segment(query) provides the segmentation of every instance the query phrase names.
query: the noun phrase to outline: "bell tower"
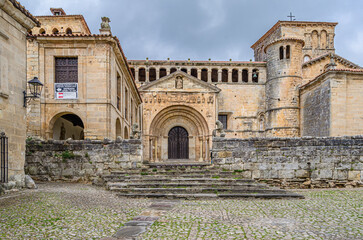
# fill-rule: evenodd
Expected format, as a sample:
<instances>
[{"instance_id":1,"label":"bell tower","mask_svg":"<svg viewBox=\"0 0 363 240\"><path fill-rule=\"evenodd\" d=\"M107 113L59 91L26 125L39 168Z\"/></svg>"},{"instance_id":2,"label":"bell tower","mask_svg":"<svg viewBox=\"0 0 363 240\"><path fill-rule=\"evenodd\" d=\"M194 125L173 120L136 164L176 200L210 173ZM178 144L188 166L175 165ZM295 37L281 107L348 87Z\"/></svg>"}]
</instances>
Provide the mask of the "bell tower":
<instances>
[{"instance_id":1,"label":"bell tower","mask_svg":"<svg viewBox=\"0 0 363 240\"><path fill-rule=\"evenodd\" d=\"M299 136L299 99L298 86L302 81L302 65L304 41L302 39L294 38L282 38L275 40L266 45L265 49L267 64L267 80L265 89L266 99L266 127L265 129L267 137L295 137Z\"/></svg>"}]
</instances>

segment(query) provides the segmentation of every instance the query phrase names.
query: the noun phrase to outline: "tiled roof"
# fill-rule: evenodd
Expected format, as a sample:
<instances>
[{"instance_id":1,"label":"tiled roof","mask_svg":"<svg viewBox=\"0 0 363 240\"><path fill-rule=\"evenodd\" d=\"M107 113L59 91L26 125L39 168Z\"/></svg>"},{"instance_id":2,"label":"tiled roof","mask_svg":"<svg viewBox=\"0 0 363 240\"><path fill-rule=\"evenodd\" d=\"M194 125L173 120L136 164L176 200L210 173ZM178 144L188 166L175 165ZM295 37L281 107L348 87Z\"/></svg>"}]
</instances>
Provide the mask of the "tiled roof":
<instances>
[{"instance_id":1,"label":"tiled roof","mask_svg":"<svg viewBox=\"0 0 363 240\"><path fill-rule=\"evenodd\" d=\"M195 60L191 61L185 60L152 60L148 59L150 60L128 60L131 62L147 62L145 61L152 62L164 62L181 63L228 63L245 63L243 64L250 63L267 63L265 62L247 61L208 61L200 60L202 61Z\"/></svg>"},{"instance_id":2,"label":"tiled roof","mask_svg":"<svg viewBox=\"0 0 363 240\"><path fill-rule=\"evenodd\" d=\"M13 5L13 6L19 10L25 15L29 18L35 23L36 23L38 27L40 26L40 22L23 6L17 1L15 0L9 0Z\"/></svg>"},{"instance_id":3,"label":"tiled roof","mask_svg":"<svg viewBox=\"0 0 363 240\"><path fill-rule=\"evenodd\" d=\"M334 53L328 53L324 54L308 61L304 63L303 63L302 67L305 67L318 61L327 57L333 56L333 57L337 59L342 63L348 65L353 68L362 68L359 65L355 64L344 58Z\"/></svg>"},{"instance_id":4,"label":"tiled roof","mask_svg":"<svg viewBox=\"0 0 363 240\"><path fill-rule=\"evenodd\" d=\"M128 61L124 53L119 40L116 36L114 36L106 34L36 34L32 35L28 34L28 38L45 37L68 37L72 38L77 37L110 37L114 39L117 43L117 45L120 51L125 63L129 73L133 81L132 81L135 88L137 89L137 88L133 75L129 66ZM137 91L136 91L141 100L142 102L142 99L140 93Z\"/></svg>"},{"instance_id":5,"label":"tiled roof","mask_svg":"<svg viewBox=\"0 0 363 240\"><path fill-rule=\"evenodd\" d=\"M84 15L76 15L46 15L36 16L36 17L41 19L42 18L51 18L49 17L54 18L54 17L57 18L69 18L76 17L81 18L81 20L88 32L88 33L92 33L91 32L88 26L88 25L83 16Z\"/></svg>"},{"instance_id":6,"label":"tiled roof","mask_svg":"<svg viewBox=\"0 0 363 240\"><path fill-rule=\"evenodd\" d=\"M320 80L320 77L329 73L336 72L342 72L351 73L349 72L358 73L363 73L363 69L328 69L328 70L322 73L317 76L312 80L305 84L299 87L300 90L303 89Z\"/></svg>"}]
</instances>

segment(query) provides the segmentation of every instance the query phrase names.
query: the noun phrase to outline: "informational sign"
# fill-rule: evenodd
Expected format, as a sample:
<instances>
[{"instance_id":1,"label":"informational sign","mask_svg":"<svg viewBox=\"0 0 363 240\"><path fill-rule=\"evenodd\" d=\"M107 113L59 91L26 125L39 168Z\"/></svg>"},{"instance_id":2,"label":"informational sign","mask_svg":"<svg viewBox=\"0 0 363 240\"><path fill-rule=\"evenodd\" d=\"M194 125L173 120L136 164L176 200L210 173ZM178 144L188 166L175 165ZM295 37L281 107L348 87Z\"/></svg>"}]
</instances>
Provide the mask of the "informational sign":
<instances>
[{"instance_id":1,"label":"informational sign","mask_svg":"<svg viewBox=\"0 0 363 240\"><path fill-rule=\"evenodd\" d=\"M78 97L78 83L55 83L55 98L58 99L77 99Z\"/></svg>"}]
</instances>

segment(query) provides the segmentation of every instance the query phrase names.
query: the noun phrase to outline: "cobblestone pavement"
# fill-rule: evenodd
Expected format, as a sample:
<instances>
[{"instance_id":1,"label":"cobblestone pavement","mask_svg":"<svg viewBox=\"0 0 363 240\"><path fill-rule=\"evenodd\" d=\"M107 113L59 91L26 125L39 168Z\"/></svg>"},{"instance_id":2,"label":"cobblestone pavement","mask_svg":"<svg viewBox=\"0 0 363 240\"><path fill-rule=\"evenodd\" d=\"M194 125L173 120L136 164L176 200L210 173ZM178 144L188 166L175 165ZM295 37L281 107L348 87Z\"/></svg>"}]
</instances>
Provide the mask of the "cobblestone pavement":
<instances>
[{"instance_id":1,"label":"cobblestone pavement","mask_svg":"<svg viewBox=\"0 0 363 240\"><path fill-rule=\"evenodd\" d=\"M262 200L229 200L197 201L184 201L153 224L148 231L139 237L139 239L330 239L363 239L363 189L325 190L300 190L295 192L305 195L306 199Z\"/></svg>"},{"instance_id":2,"label":"cobblestone pavement","mask_svg":"<svg viewBox=\"0 0 363 240\"><path fill-rule=\"evenodd\" d=\"M209 200L181 201L157 220L147 231L138 237L138 239L363 239L363 188L358 189L302 190L294 191L304 195L306 199L248 200ZM147 209L155 200L118 198L112 193L93 186L78 184L68 184L53 183L49 184L40 184L38 190L28 190L11 195L6 195L0 198L0 239L97 239L113 236L127 222Z\"/></svg>"},{"instance_id":3,"label":"cobblestone pavement","mask_svg":"<svg viewBox=\"0 0 363 240\"><path fill-rule=\"evenodd\" d=\"M11 194L0 197L0 239L93 239L98 239L115 234L126 222L139 214L145 208L150 205L150 201L146 199L132 199L118 198L112 193L101 188L88 185L76 184L47 183L47 184L38 184L39 190L27 190L15 194L13 198Z\"/></svg>"}]
</instances>

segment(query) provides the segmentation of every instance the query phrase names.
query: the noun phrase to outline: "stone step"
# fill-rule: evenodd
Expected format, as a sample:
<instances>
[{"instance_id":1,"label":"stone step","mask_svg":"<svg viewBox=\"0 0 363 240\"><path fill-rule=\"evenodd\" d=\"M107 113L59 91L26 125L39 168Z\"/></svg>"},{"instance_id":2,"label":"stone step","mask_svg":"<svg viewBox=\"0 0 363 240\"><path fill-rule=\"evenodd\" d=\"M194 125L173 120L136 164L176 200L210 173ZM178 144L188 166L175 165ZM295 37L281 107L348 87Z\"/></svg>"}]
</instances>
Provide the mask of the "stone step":
<instances>
[{"instance_id":1,"label":"stone step","mask_svg":"<svg viewBox=\"0 0 363 240\"><path fill-rule=\"evenodd\" d=\"M195 183L191 182L177 183L178 182L172 183L165 183L141 182L139 183L108 183L107 186L108 189L125 188L125 187L132 188L161 188L172 187L176 188L189 187L198 187L196 188L206 187L213 188L218 186L221 187L227 187L231 188L240 187L255 187L266 188L269 186L265 185L249 183L235 183L227 184L218 182L206 183Z\"/></svg>"},{"instance_id":2,"label":"stone step","mask_svg":"<svg viewBox=\"0 0 363 240\"><path fill-rule=\"evenodd\" d=\"M111 189L113 188L109 189L116 192L131 193L285 193L286 191L278 189L270 190L272 189L254 188L242 188L238 189L232 188L223 188L219 187L215 188L192 188L189 187L185 188L119 188Z\"/></svg>"},{"instance_id":3,"label":"stone step","mask_svg":"<svg viewBox=\"0 0 363 240\"><path fill-rule=\"evenodd\" d=\"M154 182L161 183L159 182L165 183L170 182L168 183L177 182L181 183L184 182L192 182L199 183L212 182L216 182L228 184L233 182L233 183L237 182L238 183L254 183L256 182L250 179L244 179L224 178L206 178L208 177L202 178L157 178L145 177L143 178L138 178L124 179L119 181L115 181L116 182L134 182L132 183L139 182L151 182L156 183ZM110 183L114 181L112 181L109 181Z\"/></svg>"},{"instance_id":4,"label":"stone step","mask_svg":"<svg viewBox=\"0 0 363 240\"><path fill-rule=\"evenodd\" d=\"M174 198L191 199L201 199L224 198L261 198L265 199L278 198L304 198L303 196L295 193L287 192L285 193L220 193L222 194L216 193L195 193L191 194L169 193L118 193L117 195L120 197L143 198L169 198L176 199Z\"/></svg>"}]
</instances>

